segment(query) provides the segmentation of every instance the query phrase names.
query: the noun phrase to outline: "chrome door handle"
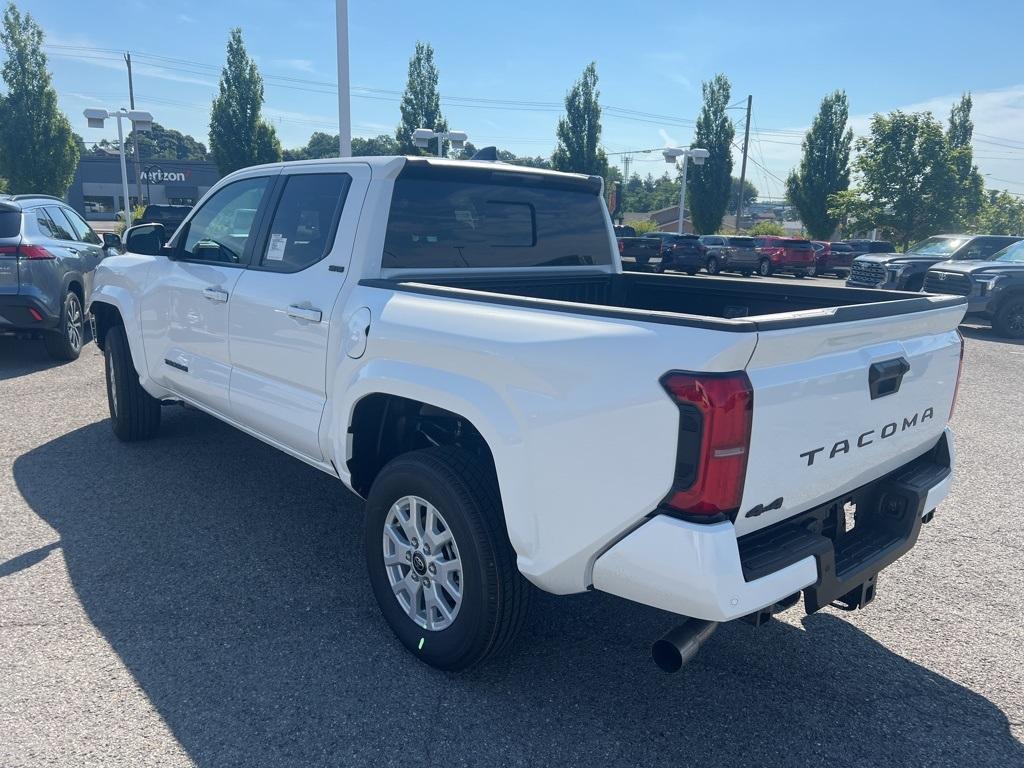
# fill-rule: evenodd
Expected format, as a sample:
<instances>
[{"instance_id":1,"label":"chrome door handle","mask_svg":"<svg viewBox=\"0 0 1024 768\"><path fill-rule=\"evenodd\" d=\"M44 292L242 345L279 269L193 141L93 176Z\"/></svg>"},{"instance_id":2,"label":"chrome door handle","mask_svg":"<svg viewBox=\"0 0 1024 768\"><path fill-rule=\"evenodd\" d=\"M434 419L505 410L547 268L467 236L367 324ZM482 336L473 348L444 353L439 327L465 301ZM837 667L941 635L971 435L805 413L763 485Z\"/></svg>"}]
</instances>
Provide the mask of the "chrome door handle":
<instances>
[{"instance_id":1,"label":"chrome door handle","mask_svg":"<svg viewBox=\"0 0 1024 768\"><path fill-rule=\"evenodd\" d=\"M228 292L214 287L208 287L203 290L203 296L207 299L216 302L228 302Z\"/></svg>"},{"instance_id":2,"label":"chrome door handle","mask_svg":"<svg viewBox=\"0 0 1024 768\"><path fill-rule=\"evenodd\" d=\"M65 248L69 253L74 254L78 254L78 249L70 247Z\"/></svg>"},{"instance_id":3,"label":"chrome door handle","mask_svg":"<svg viewBox=\"0 0 1024 768\"><path fill-rule=\"evenodd\" d=\"M288 316L294 318L316 323L322 322L322 310L294 305L290 305L287 310Z\"/></svg>"}]
</instances>

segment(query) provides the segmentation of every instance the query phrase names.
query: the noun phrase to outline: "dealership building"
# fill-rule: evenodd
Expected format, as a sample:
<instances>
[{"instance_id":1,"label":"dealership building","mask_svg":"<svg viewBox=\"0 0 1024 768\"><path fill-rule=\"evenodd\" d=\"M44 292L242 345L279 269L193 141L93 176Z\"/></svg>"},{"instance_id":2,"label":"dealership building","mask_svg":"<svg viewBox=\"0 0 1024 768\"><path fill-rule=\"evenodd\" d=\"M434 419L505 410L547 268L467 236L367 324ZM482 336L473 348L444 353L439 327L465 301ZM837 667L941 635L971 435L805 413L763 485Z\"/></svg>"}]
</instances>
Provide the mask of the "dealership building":
<instances>
[{"instance_id":1,"label":"dealership building","mask_svg":"<svg viewBox=\"0 0 1024 768\"><path fill-rule=\"evenodd\" d=\"M192 205L221 178L215 163L206 161L174 160L150 160L139 163L137 179L135 163L128 161L128 182L130 201L133 206L141 203ZM97 221L114 220L118 212L124 209L123 192L118 155L86 155L81 158L71 186L66 195L70 205L88 220Z\"/></svg>"}]
</instances>

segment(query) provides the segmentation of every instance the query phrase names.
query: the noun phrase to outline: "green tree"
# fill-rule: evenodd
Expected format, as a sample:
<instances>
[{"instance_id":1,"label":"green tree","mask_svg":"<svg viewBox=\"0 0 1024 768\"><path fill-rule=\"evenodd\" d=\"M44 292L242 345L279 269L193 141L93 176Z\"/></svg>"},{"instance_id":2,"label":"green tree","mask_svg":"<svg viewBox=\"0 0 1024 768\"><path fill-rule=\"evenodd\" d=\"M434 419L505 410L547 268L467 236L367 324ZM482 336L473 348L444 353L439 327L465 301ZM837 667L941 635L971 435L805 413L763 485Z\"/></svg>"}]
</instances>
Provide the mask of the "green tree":
<instances>
[{"instance_id":1,"label":"green tree","mask_svg":"<svg viewBox=\"0 0 1024 768\"><path fill-rule=\"evenodd\" d=\"M737 209L737 203L739 195L739 179L734 176L731 179L728 207L727 209L730 214L735 214ZM745 179L743 185L743 204L744 208L757 199L759 192L754 184Z\"/></svg>"},{"instance_id":2,"label":"green tree","mask_svg":"<svg viewBox=\"0 0 1024 768\"><path fill-rule=\"evenodd\" d=\"M958 184L942 126L929 112L907 114L897 110L887 115L876 114L872 119L869 135L856 140L858 156L854 166L862 178L859 189L833 196L829 214L855 218L857 230L847 224L848 231L861 231L877 227L905 248L909 243L951 228L957 220L959 209Z\"/></svg>"},{"instance_id":3,"label":"green tree","mask_svg":"<svg viewBox=\"0 0 1024 768\"><path fill-rule=\"evenodd\" d=\"M763 236L785 236L785 231L781 225L774 221L763 221L757 223L747 231L747 234L754 236L762 235Z\"/></svg>"},{"instance_id":4,"label":"green tree","mask_svg":"<svg viewBox=\"0 0 1024 768\"><path fill-rule=\"evenodd\" d=\"M803 141L800 166L790 174L786 184L787 196L799 213L804 226L814 239L827 240L831 238L838 224L838 218L829 211L829 197L848 189L850 180L850 156L853 133L847 126L848 116L848 100L844 91L838 90L822 99L819 111Z\"/></svg>"},{"instance_id":5,"label":"green tree","mask_svg":"<svg viewBox=\"0 0 1024 768\"><path fill-rule=\"evenodd\" d=\"M282 150L275 131L261 116L264 94L263 82L255 63L247 54L239 27L231 30L227 50L226 63L221 74L218 94L211 105L210 132L210 152L221 173L226 174L238 169L257 164L277 161L282 158Z\"/></svg>"},{"instance_id":6,"label":"green tree","mask_svg":"<svg viewBox=\"0 0 1024 768\"><path fill-rule=\"evenodd\" d=\"M989 191L987 199L983 199L983 203L978 220L978 230L987 234L1006 235L1024 235L1024 200L1004 192Z\"/></svg>"},{"instance_id":7,"label":"green tree","mask_svg":"<svg viewBox=\"0 0 1024 768\"><path fill-rule=\"evenodd\" d=\"M432 140L427 150L422 150L414 145L412 134L418 128L427 128L437 131L448 131L448 125L441 112L440 99L438 87L439 73L434 61L434 50L430 44L417 41L414 53L409 62L406 88L403 94L400 106L401 120L396 130L395 138L401 154L411 155L428 154L437 154L437 140Z\"/></svg>"},{"instance_id":8,"label":"green tree","mask_svg":"<svg viewBox=\"0 0 1024 768\"><path fill-rule=\"evenodd\" d=\"M727 76L718 73L712 80L702 84L703 104L695 129L693 146L706 149L710 153L703 165L691 164L688 175L687 204L695 231L702 234L714 233L719 230L729 202L733 164L732 151L735 129L726 111L731 95L731 86Z\"/></svg>"},{"instance_id":9,"label":"green tree","mask_svg":"<svg viewBox=\"0 0 1024 768\"><path fill-rule=\"evenodd\" d=\"M557 170L605 176L608 168L607 156L599 146L601 131L601 108L599 104L598 77L595 63L591 62L585 69L580 79L576 81L565 97L566 116L560 119L556 130L557 145L552 157L552 167Z\"/></svg>"},{"instance_id":10,"label":"green tree","mask_svg":"<svg viewBox=\"0 0 1024 768\"><path fill-rule=\"evenodd\" d=\"M965 228L975 221L985 201L983 180L973 160L972 138L974 125L971 118L972 102L971 96L968 92L952 107L946 136L950 157L957 183L956 219L954 223L956 229Z\"/></svg>"},{"instance_id":11,"label":"green tree","mask_svg":"<svg viewBox=\"0 0 1024 768\"><path fill-rule=\"evenodd\" d=\"M402 154L399 146L393 136L382 134L375 137L365 138L357 137L352 139L352 152L353 156L388 156Z\"/></svg>"},{"instance_id":12,"label":"green tree","mask_svg":"<svg viewBox=\"0 0 1024 768\"><path fill-rule=\"evenodd\" d=\"M0 44L6 51L7 57L0 70L7 92L0 95L0 175L6 178L8 190L13 193L39 193L63 196L71 182L79 159L79 149L67 117L58 109L57 98L42 48L44 35L42 29L29 14L22 15L12 2L6 7L0 28Z\"/></svg>"}]
</instances>

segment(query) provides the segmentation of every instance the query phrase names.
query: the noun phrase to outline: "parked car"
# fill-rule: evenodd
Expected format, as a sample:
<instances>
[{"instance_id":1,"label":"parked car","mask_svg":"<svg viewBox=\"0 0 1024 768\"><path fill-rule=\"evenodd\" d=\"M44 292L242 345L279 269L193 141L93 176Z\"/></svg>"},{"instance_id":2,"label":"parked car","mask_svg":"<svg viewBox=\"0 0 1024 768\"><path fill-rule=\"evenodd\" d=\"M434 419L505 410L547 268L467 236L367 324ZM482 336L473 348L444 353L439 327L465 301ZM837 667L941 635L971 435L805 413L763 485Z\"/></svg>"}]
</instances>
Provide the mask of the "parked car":
<instances>
[{"instance_id":1,"label":"parked car","mask_svg":"<svg viewBox=\"0 0 1024 768\"><path fill-rule=\"evenodd\" d=\"M1008 246L994 255L991 260L977 261L948 261L939 263L927 271L924 283L924 291L937 294L953 294L968 297L968 318L988 321L999 334L1006 337L1018 339L1024 338L1024 239Z\"/></svg>"},{"instance_id":2,"label":"parked car","mask_svg":"<svg viewBox=\"0 0 1024 768\"><path fill-rule=\"evenodd\" d=\"M855 256L864 254L885 253L892 253L897 250L892 242L883 240L859 239L848 239L841 242L850 246Z\"/></svg>"},{"instance_id":3,"label":"parked car","mask_svg":"<svg viewBox=\"0 0 1024 768\"><path fill-rule=\"evenodd\" d=\"M748 277L754 272L758 270L760 257L756 247L755 238L747 236L729 236L727 240L730 248L726 270L740 272L744 277Z\"/></svg>"},{"instance_id":4,"label":"parked car","mask_svg":"<svg viewBox=\"0 0 1024 768\"><path fill-rule=\"evenodd\" d=\"M147 204L144 209L141 218L135 224L152 223L162 224L170 236L186 218L192 207L187 205L155 204Z\"/></svg>"},{"instance_id":5,"label":"parked car","mask_svg":"<svg viewBox=\"0 0 1024 768\"><path fill-rule=\"evenodd\" d=\"M704 267L709 274L716 275L723 271L728 271L728 265L731 254L731 247L728 242L728 238L722 235L701 235L699 239L705 250Z\"/></svg>"},{"instance_id":6,"label":"parked car","mask_svg":"<svg viewBox=\"0 0 1024 768\"><path fill-rule=\"evenodd\" d=\"M24 194L0 197L0 333L41 337L50 356L54 359L68 361L77 358L86 339L86 308L91 297L95 269L105 255L104 244L113 247L121 242L117 235L98 236L78 213L60 199L48 196Z\"/></svg>"},{"instance_id":7,"label":"parked car","mask_svg":"<svg viewBox=\"0 0 1024 768\"><path fill-rule=\"evenodd\" d=\"M849 244L844 242L811 241L816 253L816 275L832 274L841 279L848 277L854 255L853 247Z\"/></svg>"},{"instance_id":8,"label":"parked car","mask_svg":"<svg viewBox=\"0 0 1024 768\"><path fill-rule=\"evenodd\" d=\"M922 290L926 272L933 266L946 260L963 261L988 261L997 252L1022 238L1011 236L999 236L951 234L929 237L903 254L893 253L857 256L852 263L850 277L845 284L855 287L885 288L895 290L918 291Z\"/></svg>"},{"instance_id":9,"label":"parked car","mask_svg":"<svg viewBox=\"0 0 1024 768\"><path fill-rule=\"evenodd\" d=\"M955 399L963 343L955 331L966 307L965 299L721 279L711 286L669 275L622 273L599 178L527 168L431 158L365 157L248 167L217 182L166 244L162 225L137 225L126 233L126 254L108 258L98 268L92 306L105 363L110 421L117 438L130 442L157 434L163 403L186 402L338 479L367 500L363 526L368 576L384 617L411 654L441 669L464 669L507 647L524 620L532 586L562 595L596 589L678 614L685 622L655 645L656 661L676 669L721 621L768 618L803 594L808 613L834 603L854 610L875 598L878 572L909 550L949 490L955 453L946 422ZM843 508L856 504L856 526L848 529Z\"/></svg>"},{"instance_id":10,"label":"parked car","mask_svg":"<svg viewBox=\"0 0 1024 768\"><path fill-rule=\"evenodd\" d=\"M616 224L613 228L617 238L622 237L636 237L637 235L635 228L629 225L620 225Z\"/></svg>"},{"instance_id":11,"label":"parked car","mask_svg":"<svg viewBox=\"0 0 1024 768\"><path fill-rule=\"evenodd\" d=\"M814 249L809 240L796 238L786 238L775 236L760 236L755 239L755 245L758 255L758 272L763 276L769 276L777 272L788 272L799 278L814 275L816 270Z\"/></svg>"},{"instance_id":12,"label":"parked car","mask_svg":"<svg viewBox=\"0 0 1024 768\"><path fill-rule=\"evenodd\" d=\"M621 261L625 269L634 269L640 271L649 271L660 267L663 246L661 240L657 238L644 236L619 236L616 238Z\"/></svg>"},{"instance_id":13,"label":"parked car","mask_svg":"<svg viewBox=\"0 0 1024 768\"><path fill-rule=\"evenodd\" d=\"M649 235L657 238L662 242L661 257L661 263L656 267L655 271L663 272L667 270L683 271L690 275L694 275L702 268L706 267L706 256L707 250L702 244L698 235L656 232Z\"/></svg>"}]
</instances>

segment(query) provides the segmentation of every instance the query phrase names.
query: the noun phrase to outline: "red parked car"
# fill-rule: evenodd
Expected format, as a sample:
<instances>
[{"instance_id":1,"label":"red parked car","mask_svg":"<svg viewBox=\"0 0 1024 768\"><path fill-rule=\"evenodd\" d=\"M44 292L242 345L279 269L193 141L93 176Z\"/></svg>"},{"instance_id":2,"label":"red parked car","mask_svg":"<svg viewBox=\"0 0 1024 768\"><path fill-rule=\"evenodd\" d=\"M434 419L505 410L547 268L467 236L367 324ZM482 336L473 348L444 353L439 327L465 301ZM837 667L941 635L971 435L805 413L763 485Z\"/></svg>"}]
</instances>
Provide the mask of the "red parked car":
<instances>
[{"instance_id":1,"label":"red parked car","mask_svg":"<svg viewBox=\"0 0 1024 768\"><path fill-rule=\"evenodd\" d=\"M816 271L817 275L832 274L839 278L844 279L849 276L853 259L857 253L850 244L842 242L812 241L812 245L816 252Z\"/></svg>"},{"instance_id":2,"label":"red parked car","mask_svg":"<svg viewBox=\"0 0 1024 768\"><path fill-rule=\"evenodd\" d=\"M814 248L809 240L774 236L760 236L755 239L755 248L759 256L758 271L761 276L769 276L776 272L788 272L799 278L816 274L816 257Z\"/></svg>"}]
</instances>

